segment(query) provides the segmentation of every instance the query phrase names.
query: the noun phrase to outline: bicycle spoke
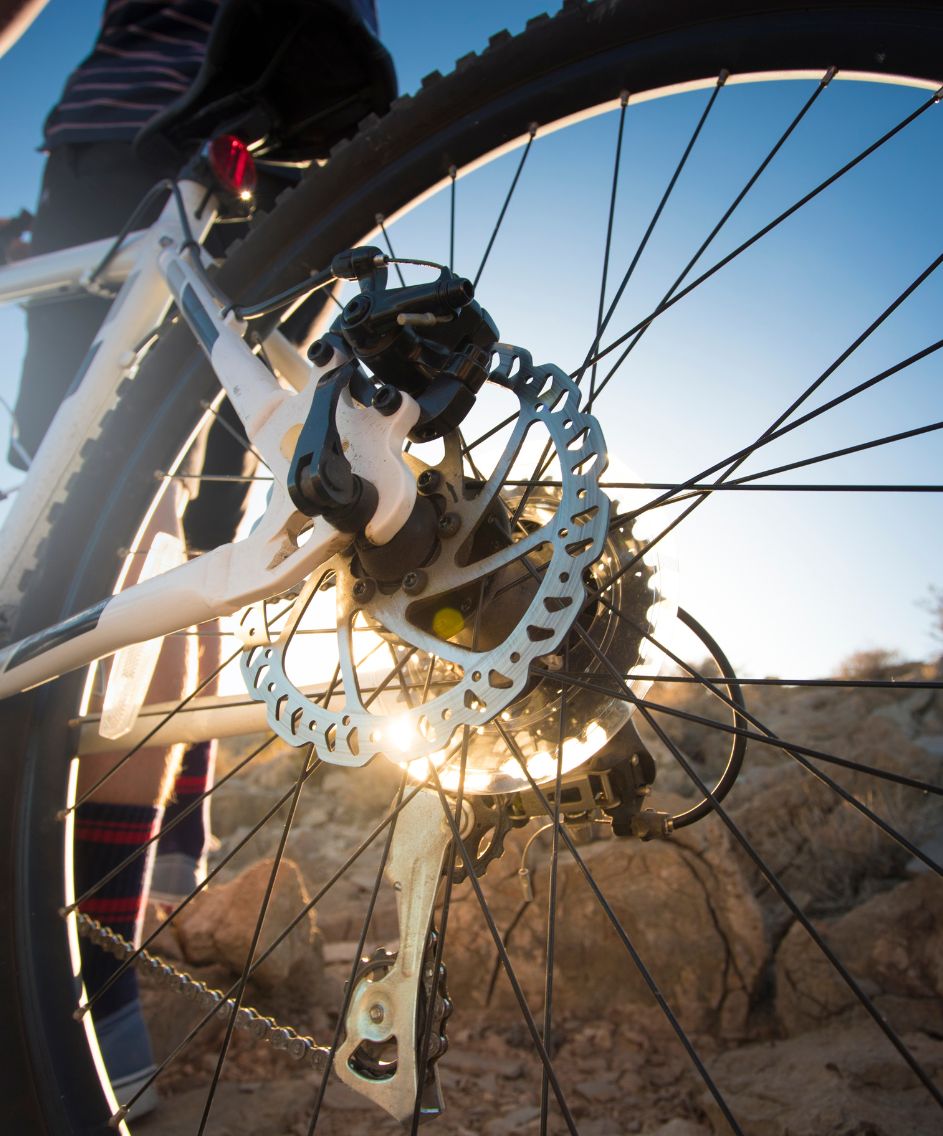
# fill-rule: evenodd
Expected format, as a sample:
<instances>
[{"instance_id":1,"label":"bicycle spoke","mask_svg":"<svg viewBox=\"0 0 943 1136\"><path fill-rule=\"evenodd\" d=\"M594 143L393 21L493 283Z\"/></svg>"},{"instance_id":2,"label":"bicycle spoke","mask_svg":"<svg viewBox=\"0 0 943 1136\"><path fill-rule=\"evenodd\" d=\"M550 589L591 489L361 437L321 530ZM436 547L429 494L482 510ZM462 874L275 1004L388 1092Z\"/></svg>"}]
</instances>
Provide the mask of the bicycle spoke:
<instances>
[{"instance_id":1,"label":"bicycle spoke","mask_svg":"<svg viewBox=\"0 0 943 1136\"><path fill-rule=\"evenodd\" d=\"M645 249L707 120L730 73L723 69L719 75L703 110L653 214L638 246L607 310L605 317L598 326L596 335L578 371L574 376L576 382L580 384L588 366L596 363L601 356L594 354L634 273L636 267ZM599 388L600 392L605 385L605 381Z\"/></svg>"},{"instance_id":2,"label":"bicycle spoke","mask_svg":"<svg viewBox=\"0 0 943 1136\"><path fill-rule=\"evenodd\" d=\"M449 197L449 270L454 273L455 235L456 209L456 189L457 167L453 164L449 169L450 186Z\"/></svg>"},{"instance_id":3,"label":"bicycle spoke","mask_svg":"<svg viewBox=\"0 0 943 1136\"><path fill-rule=\"evenodd\" d=\"M395 819L389 826L380 861L362 925L349 978L346 984L344 995L328 1056L319 1086L312 1116L308 1126L308 1136L312 1136L317 1126L328 1082L342 1035L346 1026L346 1019L365 945L395 833L396 825ZM395 816L400 812L408 776L405 769L402 774L394 808Z\"/></svg>"},{"instance_id":4,"label":"bicycle spoke","mask_svg":"<svg viewBox=\"0 0 943 1136\"><path fill-rule=\"evenodd\" d=\"M935 680L813 679L783 678L746 678L739 675L720 675L715 676L714 681L723 683L734 682L742 686L772 686L784 688L846 688L867 689L876 688L908 690L943 690L943 681ZM701 680L690 675L672 675L653 673L638 673L633 670L633 677L638 680L658 683L700 685ZM595 686L587 685L586 689L594 689L601 693L619 694L605 685ZM546 677L561 673L534 667L534 674Z\"/></svg>"},{"instance_id":5,"label":"bicycle spoke","mask_svg":"<svg viewBox=\"0 0 943 1136\"><path fill-rule=\"evenodd\" d=\"M160 470L155 470L155 480L166 481L175 481L190 482L195 481L217 483L244 483L263 482L270 483L275 479L270 475L238 475L194 473L177 473L173 474Z\"/></svg>"},{"instance_id":6,"label":"bicycle spoke","mask_svg":"<svg viewBox=\"0 0 943 1136\"><path fill-rule=\"evenodd\" d=\"M247 452L253 455L264 468L268 468L262 457L243 434L230 424L210 402L204 400L199 404L203 410L212 414L219 425Z\"/></svg>"},{"instance_id":7,"label":"bicycle spoke","mask_svg":"<svg viewBox=\"0 0 943 1136\"><path fill-rule=\"evenodd\" d=\"M618 120L617 133L610 193L610 198L596 321L596 337L594 342L597 346L603 332L603 318L613 231L626 113L630 93L623 91L620 98L621 105ZM591 373L588 405L591 406L595 391L597 366L594 362Z\"/></svg>"},{"instance_id":8,"label":"bicycle spoke","mask_svg":"<svg viewBox=\"0 0 943 1136\"><path fill-rule=\"evenodd\" d=\"M756 441L687 481L649 503L641 511L646 511L689 488L703 477L721 471L715 483L692 501L681 513L645 544L643 548L615 573L605 587L609 587L638 564L640 560L710 496L715 488L725 484L730 475L758 450L919 361L943 347L941 339L790 422L782 424L785 417L812 393L835 367L837 363L830 366ZM902 302L903 293L855 343L854 349ZM906 290L907 294L943 261L942 255ZM619 524L632 519L636 514L635 510L613 517L610 524ZM851 349L847 349L840 358L846 359Z\"/></svg>"},{"instance_id":9,"label":"bicycle spoke","mask_svg":"<svg viewBox=\"0 0 943 1136\"><path fill-rule=\"evenodd\" d=\"M385 219L383 215L378 213L375 218L388 249L390 258L394 265L401 287L405 287L405 282L400 265L396 260L396 255L391 242L389 235L385 226Z\"/></svg>"},{"instance_id":10,"label":"bicycle spoke","mask_svg":"<svg viewBox=\"0 0 943 1136\"><path fill-rule=\"evenodd\" d=\"M548 900L544 1002L543 1037L548 1052L552 1052L552 1007L556 934L556 916L560 823L560 809L562 793L563 749L567 704L567 691L564 687L559 715L559 726L556 750L556 766L554 788L553 822ZM542 1075L541 1092L540 1136L546 1136L549 1114L549 1082L545 1068ZM564 668L569 666L569 650L564 648Z\"/></svg>"},{"instance_id":11,"label":"bicycle spoke","mask_svg":"<svg viewBox=\"0 0 943 1136\"><path fill-rule=\"evenodd\" d=\"M226 1031L209 1088L197 1135L204 1136L216 1091L228 1051L238 1014L249 978L253 960L269 905L307 772L309 759L314 752L314 745L309 745L303 752L303 758L289 806L289 810L278 844L243 969L234 998L234 1003L227 1022Z\"/></svg>"},{"instance_id":12,"label":"bicycle spoke","mask_svg":"<svg viewBox=\"0 0 943 1136\"><path fill-rule=\"evenodd\" d=\"M938 875L943 875L943 868L930 857L850 793L841 785L798 753L795 748L786 743L742 705L736 705L730 697L713 682L686 663L652 636L647 635L656 647L666 653L676 664L681 666L708 691L772 740L778 743L786 754L879 828L888 836ZM873 773L868 767L859 766L858 772ZM684 621L690 626L690 616ZM645 704L652 708L647 699Z\"/></svg>"},{"instance_id":13,"label":"bicycle spoke","mask_svg":"<svg viewBox=\"0 0 943 1136\"><path fill-rule=\"evenodd\" d=\"M655 319L688 295L803 207L895 137L943 98L943 87L883 135L762 228L682 289L663 305L656 308L646 317L588 360L589 365L610 354ZM597 391L597 397L608 383L612 376L607 376Z\"/></svg>"},{"instance_id":14,"label":"bicycle spoke","mask_svg":"<svg viewBox=\"0 0 943 1136\"><path fill-rule=\"evenodd\" d=\"M772 737L768 735L696 715L690 712L648 700L640 700L634 695L630 698L624 691L624 679L617 679L611 687L591 678L534 667L534 675L560 681L606 696L631 702L642 701L649 708L695 724L705 725L717 731L740 737L776 748L786 748L819 760L935 795L943 795L943 787L915 778L870 766L810 747ZM742 681L734 677L735 682Z\"/></svg>"},{"instance_id":15,"label":"bicycle spoke","mask_svg":"<svg viewBox=\"0 0 943 1136\"><path fill-rule=\"evenodd\" d=\"M793 492L813 491L820 492L943 492L943 485L865 484L841 484L837 483L809 484L753 484L761 479L883 446L943 429L943 421L912 429L767 469L739 477L719 485L712 483L691 485L689 492L666 498L661 504L670 505L707 491L755 490ZM608 489L619 488L673 490L676 483L608 482L600 485ZM633 511L637 517L653 506L645 505Z\"/></svg>"},{"instance_id":16,"label":"bicycle spoke","mask_svg":"<svg viewBox=\"0 0 943 1136\"><path fill-rule=\"evenodd\" d=\"M795 429L817 418L838 406L912 366L943 348L943 338L914 353L824 403L796 419L777 428L768 437L763 439L763 445L769 444ZM752 446L744 454L744 460L752 454L760 446ZM919 432L928 432L939 427L933 424ZM943 261L942 256L934 263L934 267Z\"/></svg>"},{"instance_id":17,"label":"bicycle spoke","mask_svg":"<svg viewBox=\"0 0 943 1136\"><path fill-rule=\"evenodd\" d=\"M602 892L564 825L556 824L558 831L601 909L619 938L653 997L721 1111L735 1136L743 1136L742 1131L694 1046L635 947L623 925ZM498 718L494 722L509 751L516 760L544 812L553 821L554 812L541 789L528 770L526 759Z\"/></svg>"},{"instance_id":18,"label":"bicycle spoke","mask_svg":"<svg viewBox=\"0 0 943 1136\"><path fill-rule=\"evenodd\" d=\"M517 186L522 172L537 132L537 124L532 124L529 128L529 138L525 145L506 196L490 235L483 256L473 280L473 285L476 290L500 229Z\"/></svg>"},{"instance_id":19,"label":"bicycle spoke","mask_svg":"<svg viewBox=\"0 0 943 1136\"><path fill-rule=\"evenodd\" d=\"M556 1075L553 1065L521 987L513 966L475 873L470 871L468 876L484 919L490 932L535 1048L540 1058L568 1129L575 1136L580 1136ZM469 864L471 860L455 819L450 809L435 767L430 762L430 773L441 802L443 810L464 863Z\"/></svg>"},{"instance_id":20,"label":"bicycle spoke","mask_svg":"<svg viewBox=\"0 0 943 1136\"><path fill-rule=\"evenodd\" d=\"M906 786L932 795L943 796L943 787L918 779L865 765L858 762L781 739L771 733L767 734L734 726L646 699L636 699L636 704L643 705L648 709L713 729L782 750L795 756L801 754L858 772Z\"/></svg>"},{"instance_id":21,"label":"bicycle spoke","mask_svg":"<svg viewBox=\"0 0 943 1136\"><path fill-rule=\"evenodd\" d=\"M826 493L837 492L860 493L932 493L943 492L943 485L867 484L816 483L786 484L751 484L734 483L730 484L693 486L691 493L681 495L662 504L672 504L697 495L702 491L713 492L733 491L782 492L807 492ZM644 488L671 488L671 483L645 485ZM644 508L634 514L638 517Z\"/></svg>"},{"instance_id":22,"label":"bicycle spoke","mask_svg":"<svg viewBox=\"0 0 943 1136\"><path fill-rule=\"evenodd\" d=\"M622 687L627 698L634 703L646 722L670 752L700 793L711 802L714 811L772 888L800 923L861 1005L939 1106L943 1109L943 1095L906 1045L820 934L776 875L760 855L714 794L705 784L679 748L661 728L647 706L635 695L585 631L577 623L574 630Z\"/></svg>"},{"instance_id":23,"label":"bicycle spoke","mask_svg":"<svg viewBox=\"0 0 943 1136\"><path fill-rule=\"evenodd\" d=\"M690 259L659 302L659 309L670 300L694 266L708 248L791 135L834 77L837 71L834 67L828 69L812 94L806 101L793 119ZM634 336L606 378L607 382L621 366L652 324L646 324ZM598 360L593 362L594 381L591 385L587 409L591 409L595 396L595 375ZM597 348L601 337L600 330L590 353Z\"/></svg>"}]
</instances>

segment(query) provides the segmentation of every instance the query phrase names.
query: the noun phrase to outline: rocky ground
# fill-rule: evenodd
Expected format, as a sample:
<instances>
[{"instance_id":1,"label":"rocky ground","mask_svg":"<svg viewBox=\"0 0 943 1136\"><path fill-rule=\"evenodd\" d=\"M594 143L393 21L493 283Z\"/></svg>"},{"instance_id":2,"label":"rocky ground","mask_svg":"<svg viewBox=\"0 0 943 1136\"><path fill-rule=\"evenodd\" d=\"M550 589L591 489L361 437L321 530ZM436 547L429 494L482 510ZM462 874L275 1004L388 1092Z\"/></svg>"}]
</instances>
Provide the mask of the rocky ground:
<instances>
[{"instance_id":1,"label":"rocky ground","mask_svg":"<svg viewBox=\"0 0 943 1136\"><path fill-rule=\"evenodd\" d=\"M754 1136L928 1136L941 1130L940 1109L854 998L850 989L726 826L715 816L661 841L614 840L577 832L580 853L744 1133ZM834 791L777 749L753 742L742 774L728 801L729 815L883 1015L943 1092L943 889L924 865L840 799ZM723 1114L570 857L563 855L559 870L553 1062L582 1136L710 1136L730 1131ZM461 1136L539 1131L540 1068L508 982L495 972L496 951L468 882L455 889L447 937L448 986L455 1008L448 1025L449 1051L438 1064L447 1110L427 1131ZM750 690L750 710L782 738L938 784L943 745L943 696L923 691L758 688ZM322 897L254 978L247 999L262 1012L329 1043L377 869L378 852L371 848ZM261 942L303 908L379 821L396 790L396 772L378 762L361 771L321 768L305 786ZM175 965L220 988L232 984L252 939L254 905L266 887L279 829L270 824L221 870L213 885L161 937L161 947ZM300 1075L290 1058L237 1034L207 1131L221 1135L305 1133L319 1086L314 1070ZM504 857L492 863L481 883L500 930L515 924L507 943L526 998L538 1017L542 1014L549 840L538 837L528 858L535 901L522 907L521 851L535 827L510 835ZM272 746L216 795L213 823L219 864L294 783L300 754ZM943 859L942 798L832 766L816 765L938 862ZM147 1136L181 1136L196 1132L223 1025L216 1023L181 1053L161 1082L162 1109L136 1128ZM318 1133L375 1136L404 1130L335 1081L328 1088ZM145 984L145 1001L159 1055L172 1050L196 1018L191 1004ZM730 739L676 720L668 731L705 777L718 768ZM660 767L654 806L674 810L691 797L662 744L647 737ZM396 895L383 888L366 946L396 948ZM661 684L651 697L701 715L719 715L709 696L679 684ZM223 772L248 750L242 742L223 754ZM567 1131L559 1114L550 1130Z\"/></svg>"}]
</instances>

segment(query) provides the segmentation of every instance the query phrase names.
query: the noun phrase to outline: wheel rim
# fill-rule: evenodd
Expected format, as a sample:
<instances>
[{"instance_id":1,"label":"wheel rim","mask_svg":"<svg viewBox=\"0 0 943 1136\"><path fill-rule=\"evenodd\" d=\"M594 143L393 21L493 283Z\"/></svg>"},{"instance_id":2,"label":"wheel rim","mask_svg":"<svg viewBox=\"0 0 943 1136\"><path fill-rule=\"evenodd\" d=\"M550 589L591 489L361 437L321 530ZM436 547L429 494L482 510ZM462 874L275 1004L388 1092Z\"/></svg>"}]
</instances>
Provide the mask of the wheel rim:
<instances>
[{"instance_id":1,"label":"wheel rim","mask_svg":"<svg viewBox=\"0 0 943 1136\"><path fill-rule=\"evenodd\" d=\"M414 250L402 247L402 239L398 231L398 227L395 222L401 220L404 222L408 219L408 215L405 211L401 211L395 218L391 218L389 221L384 223L384 228L387 234L397 247L397 251L401 251L407 254ZM447 190L451 187L451 181L445 181L444 185ZM675 479L675 485L683 485L683 480ZM380 230L376 230L380 235L384 235ZM485 295L484 300L487 307L487 298ZM814 77L817 82L820 76ZM617 109L616 113L617 115L621 112ZM526 347L531 345L525 342ZM555 837L555 841L560 838ZM705 87L708 81L705 81ZM590 335L590 340L592 339L592 335ZM666 746L669 743L665 742ZM735 448L729 447L733 450ZM429 204L432 204L430 200Z\"/></svg>"}]
</instances>

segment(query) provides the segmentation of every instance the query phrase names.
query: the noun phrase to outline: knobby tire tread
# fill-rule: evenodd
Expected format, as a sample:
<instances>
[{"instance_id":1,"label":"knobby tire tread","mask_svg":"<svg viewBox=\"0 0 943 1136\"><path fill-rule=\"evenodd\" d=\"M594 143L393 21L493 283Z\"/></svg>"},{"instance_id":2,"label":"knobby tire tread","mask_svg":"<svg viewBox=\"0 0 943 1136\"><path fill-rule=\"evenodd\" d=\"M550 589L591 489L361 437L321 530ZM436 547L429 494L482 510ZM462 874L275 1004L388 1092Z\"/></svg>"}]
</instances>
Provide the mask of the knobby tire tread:
<instances>
[{"instance_id":1,"label":"knobby tire tread","mask_svg":"<svg viewBox=\"0 0 943 1136\"><path fill-rule=\"evenodd\" d=\"M867 1L806 6L767 0L725 0L707 7L698 0L567 0L557 16L535 16L519 36L498 32L481 53L463 57L449 76L429 75L416 95L398 98L383 121L371 115L355 138L336 147L326 167L313 169L299 187L287 191L271 214L256 218L249 235L231 252L217 275L223 291L243 303L258 302L324 267L333 255L371 230L377 212L388 216L429 186L478 156L578 106L617 98L621 92L715 76L722 68L756 70L795 66L883 71L931 79L938 71L938 44L943 41L943 2L926 0L904 6ZM81 679L74 676L0 705L6 760L0 762L0 997L8 1022L3 1070L11 1131L85 1133L108 1131L80 1028L68 1017L74 997L61 920L62 827L53 815L63 798L70 749L67 719L74 710ZM66 617L109 593L119 566L118 549L128 541L155 490L153 474L179 448L217 383L188 330L177 322L166 328L132 380L124 380L118 398L63 480L61 496L37 525L43 529L36 566L21 579L23 595L16 631L19 636Z\"/></svg>"}]
</instances>

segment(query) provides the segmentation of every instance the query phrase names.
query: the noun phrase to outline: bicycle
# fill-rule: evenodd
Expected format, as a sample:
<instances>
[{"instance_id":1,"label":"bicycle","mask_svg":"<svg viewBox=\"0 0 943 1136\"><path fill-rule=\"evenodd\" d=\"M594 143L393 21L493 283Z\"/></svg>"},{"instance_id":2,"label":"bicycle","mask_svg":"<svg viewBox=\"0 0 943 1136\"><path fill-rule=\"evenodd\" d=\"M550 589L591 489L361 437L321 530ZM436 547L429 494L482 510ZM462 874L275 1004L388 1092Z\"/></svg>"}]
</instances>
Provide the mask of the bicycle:
<instances>
[{"instance_id":1,"label":"bicycle","mask_svg":"<svg viewBox=\"0 0 943 1136\"><path fill-rule=\"evenodd\" d=\"M452 892L462 882L478 899L509 834L534 819L549 823L548 897L554 911L562 844L593 880L571 826L593 819L628 837L657 837L712 814L756 865L905 1062L933 1108L943 1100L934 1079L770 871L723 802L741 768L744 741L777 746L938 874L940 865L820 768L837 756L775 736L742 700L743 686L716 643L689 618L723 677L715 681L665 647L655 619L661 600L660 527L645 535L640 518L671 499L690 513L709 497L751 482L739 466L799 420L787 421L835 370L831 365L761 434L693 477L630 485L655 496L644 508L624 497L632 477L606 478L604 431L594 410L615 372L598 375L716 271L681 277L625 330L612 326L620 291L607 280L623 127L630 109L654 96L701 99L671 190L721 92L772 75L805 81L807 89L757 178L826 91L843 78L908 76L901 116L799 200L808 204L927 114L938 101L939 6L858 4L789 13L776 3L718 4L710 20L680 1L640 12L627 4L568 5L433 82L330 155L208 279L195 248L213 214L200 181L181 181L154 229L114 249L98 247L0 272L0 294L7 298L90 278L106 285L137 272L99 349L122 363L99 399L85 376L70 417L54 424L42 455L68 450L75 458L38 458L3 546L17 603L17 641L2 654L4 694L74 671L4 707L4 728L23 764L3 770L11 849L3 975L22 1036L11 1070L32 1092L32 1128L84 1132L121 1113L103 1081L88 1015L74 1023L73 961L79 930L139 960L227 1022L224 1051L236 1022L323 1073L313 1118L317 1121L328 1070L410 1127L441 1109L436 1080L451 1005L440 985ZM101 742L83 704L85 668L106 651L242 610L243 671L255 708L191 696L181 708L144 708L130 750L158 726L162 742L247 732L262 718L281 739L308 745L285 802L293 808L320 763L358 767L384 752L405 770L393 807L370 833L401 890L399 951L363 958L382 875L378 870L333 1041L315 1040L243 1006L252 952L236 985L214 992L79 917L68 878L60 891L73 803L58 756ZM611 122L603 278L573 375L499 343L479 282L531 155L556 125L573 130L602 110ZM159 488L172 482L193 437L217 405L222 382L274 479L263 520L243 542L106 599L130 559ZM672 709L646 699L656 647L721 704L727 716L706 726L734 740L719 781L711 788L655 715ZM489 943L505 966L537 1057L540 1129L579 1131L571 1083L552 1057L555 922L551 917L540 1026L511 963L512 938L486 916ZM473 288L457 272L458 181L507 153L513 166ZM283 311L344 279L354 293L307 360L277 330ZM611 906L603 911L703 1078L718 1124L743 1129ZM339 647L332 677L294 678L287 657L294 630L332 631ZM679 811L645 809L658 742L695 785L694 801ZM413 253L417 240L409 207L436 208L449 256ZM935 270L937 263L860 322L849 342L858 348ZM838 762L928 796L941 790L923 771L877 769L842 756ZM790 205L715 262L725 268L799 211ZM167 327L161 300L136 306L164 282L181 318ZM921 348L871 378L868 388L931 355ZM897 684L906 693L938 691L935 678ZM388 274L410 265L418 283L392 285ZM376 675L367 656L379 648L393 659ZM542 445L521 449L525 429L543 433ZM665 193L640 244L643 250L668 198ZM649 741L631 736L630 707ZM33 510L26 492L49 500Z\"/></svg>"}]
</instances>

